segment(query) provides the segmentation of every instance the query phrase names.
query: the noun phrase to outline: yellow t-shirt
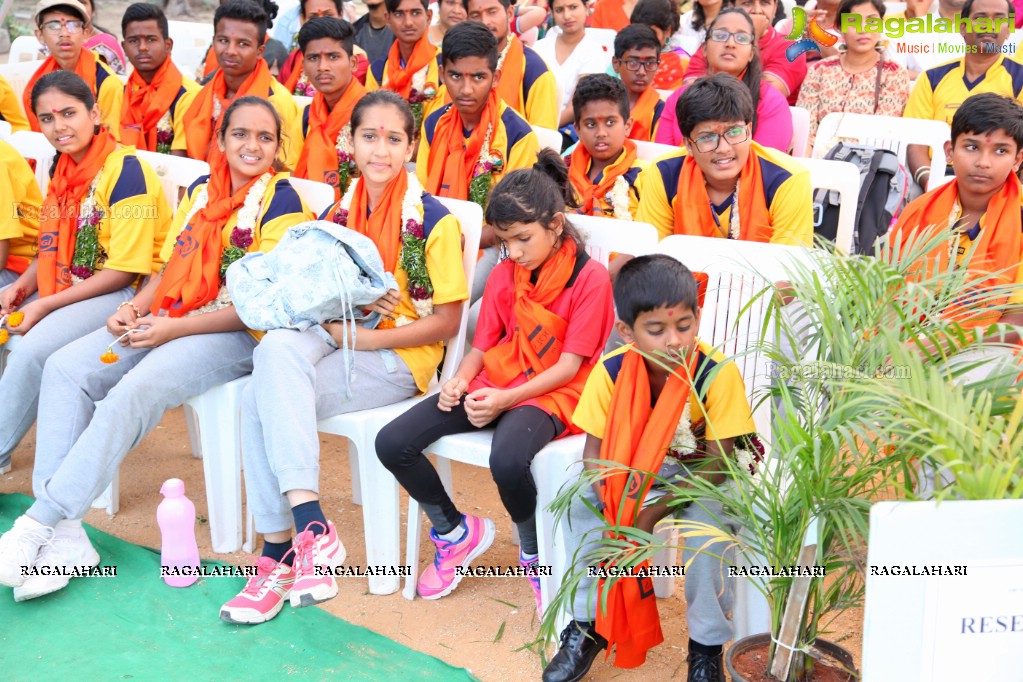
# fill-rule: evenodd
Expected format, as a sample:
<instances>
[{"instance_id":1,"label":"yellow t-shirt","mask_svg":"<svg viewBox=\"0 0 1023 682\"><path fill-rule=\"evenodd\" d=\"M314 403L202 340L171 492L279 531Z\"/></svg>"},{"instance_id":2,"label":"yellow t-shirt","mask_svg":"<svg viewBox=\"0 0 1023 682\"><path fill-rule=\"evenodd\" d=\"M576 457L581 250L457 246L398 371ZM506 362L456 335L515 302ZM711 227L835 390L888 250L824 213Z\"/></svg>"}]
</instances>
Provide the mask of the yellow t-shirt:
<instances>
[{"instance_id":1,"label":"yellow t-shirt","mask_svg":"<svg viewBox=\"0 0 1023 682\"><path fill-rule=\"evenodd\" d=\"M979 80L971 83L966 80L965 60L960 58L927 70L918 77L907 102L903 117L943 121L950 124L955 113L966 98L977 94L990 92L1018 99L1023 89L1023 64L1000 56Z\"/></svg>"},{"instance_id":2,"label":"yellow t-shirt","mask_svg":"<svg viewBox=\"0 0 1023 682\"><path fill-rule=\"evenodd\" d=\"M30 126L22 108L22 104L19 97L15 94L13 89L9 82L0 74L0 120L10 123L13 132L25 130L30 130Z\"/></svg>"},{"instance_id":3,"label":"yellow t-shirt","mask_svg":"<svg viewBox=\"0 0 1023 682\"><path fill-rule=\"evenodd\" d=\"M649 165L644 160L636 159L631 167L621 176L628 185L628 206L630 215L635 219L639 206L639 194L636 186L639 175ZM593 215L614 218L614 205L610 202L606 194L602 196L594 196L593 209ZM598 185L604 176L602 172L591 185ZM582 192L583 189L573 183L576 192ZM615 160L616 163L625 153L624 149ZM567 155L565 160L570 163L571 156Z\"/></svg>"},{"instance_id":4,"label":"yellow t-shirt","mask_svg":"<svg viewBox=\"0 0 1023 682\"><path fill-rule=\"evenodd\" d=\"M24 257L30 260L36 256L39 221L39 214L42 198L35 176L25 159L8 142L0 141L0 240L10 240L9 255Z\"/></svg>"},{"instance_id":5,"label":"yellow t-shirt","mask_svg":"<svg viewBox=\"0 0 1023 682\"><path fill-rule=\"evenodd\" d=\"M367 71L365 86L368 93L382 88L386 88L386 71L387 57L377 60L372 63ZM432 86L435 91L439 89L440 80L439 75L439 69L440 53L436 49L434 58L430 60L427 66L427 71L424 83Z\"/></svg>"},{"instance_id":6,"label":"yellow t-shirt","mask_svg":"<svg viewBox=\"0 0 1023 682\"><path fill-rule=\"evenodd\" d=\"M755 433L755 427L743 380L737 366L707 344L697 339L699 352L701 356L689 399L691 427L695 432L701 424L706 424L706 437L707 441L728 439ZM628 344L602 357L589 375L573 417L576 426L596 438L603 439L615 384L625 353L635 349L633 344Z\"/></svg>"},{"instance_id":7,"label":"yellow t-shirt","mask_svg":"<svg viewBox=\"0 0 1023 682\"><path fill-rule=\"evenodd\" d=\"M809 171L786 154L751 142L750 153L756 156L761 166L766 202L774 230L771 243L788 245L811 246L813 238L813 209ZM679 181L686 152L682 149L659 159L640 174L636 184L641 199L635 220L655 225L661 239L670 235L687 233L676 229L674 207ZM712 206L712 212L717 215L717 224L721 226L720 237L726 237L730 218L732 201L731 197L721 206Z\"/></svg>"},{"instance_id":8,"label":"yellow t-shirt","mask_svg":"<svg viewBox=\"0 0 1023 682\"><path fill-rule=\"evenodd\" d=\"M1015 282L1016 286L1013 291L1007 302L1010 305L1019 306L1023 306L1023 253L1021 253L1019 258L1020 264L1016 272ZM966 259L972 249L973 241L968 231L963 231L960 236L956 258L957 265L961 266L967 266ZM990 229L985 224L986 214L980 219L980 229ZM979 231L973 236L979 236Z\"/></svg>"},{"instance_id":9,"label":"yellow t-shirt","mask_svg":"<svg viewBox=\"0 0 1023 682\"><path fill-rule=\"evenodd\" d=\"M120 130L120 118L122 107L124 88L124 84L112 69L103 62L97 58L97 75L96 79L97 87L97 102L100 109L102 123L108 127L115 138L119 138Z\"/></svg>"},{"instance_id":10,"label":"yellow t-shirt","mask_svg":"<svg viewBox=\"0 0 1023 682\"><path fill-rule=\"evenodd\" d=\"M184 115L197 92L201 89L200 85L190 78L182 76L182 85L168 112L172 129L172 135L171 150L175 149L174 140L179 139L184 140ZM132 86L126 84L125 89Z\"/></svg>"}]
</instances>

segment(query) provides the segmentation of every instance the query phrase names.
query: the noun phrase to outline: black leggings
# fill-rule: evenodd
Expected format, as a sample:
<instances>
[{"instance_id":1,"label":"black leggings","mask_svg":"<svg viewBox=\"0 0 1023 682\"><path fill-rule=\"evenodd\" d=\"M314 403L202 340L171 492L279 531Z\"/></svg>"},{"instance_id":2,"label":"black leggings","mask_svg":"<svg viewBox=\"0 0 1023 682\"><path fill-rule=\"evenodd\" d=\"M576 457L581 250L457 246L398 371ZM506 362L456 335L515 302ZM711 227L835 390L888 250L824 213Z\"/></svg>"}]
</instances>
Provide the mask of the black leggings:
<instances>
[{"instance_id":1,"label":"black leggings","mask_svg":"<svg viewBox=\"0 0 1023 682\"><path fill-rule=\"evenodd\" d=\"M376 449L379 459L409 494L421 504L439 506L452 529L460 523L462 517L447 494L435 469L424 454L423 449L443 436L480 430L469 422L462 401L446 413L437 407L439 395L426 399L384 427L376 437ZM530 471L530 464L535 455L566 428L559 419L534 406L523 406L505 412L487 427L495 429L490 456L490 469L504 505L514 522L521 523L533 518L536 505L536 487Z\"/></svg>"}]
</instances>

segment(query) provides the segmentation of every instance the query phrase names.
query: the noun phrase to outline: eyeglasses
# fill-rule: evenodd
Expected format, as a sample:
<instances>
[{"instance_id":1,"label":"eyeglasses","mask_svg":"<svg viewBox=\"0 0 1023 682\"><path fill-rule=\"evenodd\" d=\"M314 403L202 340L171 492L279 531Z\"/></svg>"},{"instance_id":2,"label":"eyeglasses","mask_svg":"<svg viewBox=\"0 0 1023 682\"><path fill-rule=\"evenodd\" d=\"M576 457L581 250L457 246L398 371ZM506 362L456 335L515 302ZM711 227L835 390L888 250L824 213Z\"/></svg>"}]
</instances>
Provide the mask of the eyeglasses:
<instances>
[{"instance_id":1,"label":"eyeglasses","mask_svg":"<svg viewBox=\"0 0 1023 682\"><path fill-rule=\"evenodd\" d=\"M76 34L82 32L84 28L85 22L78 20L63 21L59 20L52 20L46 22L41 25L42 29L50 33L59 33L63 28L70 34Z\"/></svg>"},{"instance_id":2,"label":"eyeglasses","mask_svg":"<svg viewBox=\"0 0 1023 682\"><path fill-rule=\"evenodd\" d=\"M718 148L722 136L729 145L737 145L745 142L750 139L749 128L747 125L731 127L722 134L716 133L708 133L694 139L689 138L699 152L705 153L714 151Z\"/></svg>"},{"instance_id":3,"label":"eyeglasses","mask_svg":"<svg viewBox=\"0 0 1023 682\"><path fill-rule=\"evenodd\" d=\"M657 70L660 62L659 59L651 60L643 60L629 59L627 60L620 60L627 70L633 72L639 71L641 68L648 72L653 72Z\"/></svg>"},{"instance_id":4,"label":"eyeglasses","mask_svg":"<svg viewBox=\"0 0 1023 682\"><path fill-rule=\"evenodd\" d=\"M737 45L747 46L752 44L754 39L753 34L746 32L731 32L725 29L715 29L710 32L709 37L712 41L723 43L728 42L729 38L734 38Z\"/></svg>"}]
</instances>

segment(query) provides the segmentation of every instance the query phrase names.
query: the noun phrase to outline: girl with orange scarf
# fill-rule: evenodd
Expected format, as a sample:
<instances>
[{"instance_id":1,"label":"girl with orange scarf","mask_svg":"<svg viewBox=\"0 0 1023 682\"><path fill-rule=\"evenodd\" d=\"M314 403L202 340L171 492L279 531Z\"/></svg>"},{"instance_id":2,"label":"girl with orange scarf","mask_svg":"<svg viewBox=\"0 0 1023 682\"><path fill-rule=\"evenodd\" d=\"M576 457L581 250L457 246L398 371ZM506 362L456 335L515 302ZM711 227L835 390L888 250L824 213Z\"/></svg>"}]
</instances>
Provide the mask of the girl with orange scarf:
<instances>
[{"instance_id":1,"label":"girl with orange scarf","mask_svg":"<svg viewBox=\"0 0 1023 682\"><path fill-rule=\"evenodd\" d=\"M487 283L473 345L439 395L423 401L382 429L376 440L378 457L410 495L422 504L433 525L430 536L436 547L436 556L418 581L418 594L425 599L438 599L454 591L461 578L460 571L487 550L494 538L494 522L458 511L422 450L440 436L495 427L489 463L502 500L518 529L520 541L520 564L527 569L538 567L536 524L536 487L529 469L533 457L552 440L564 434L578 432L570 424L582 388L608 337L613 319L610 282L606 268L587 257L578 234L566 218L565 205L574 206L573 191L567 181L567 169L554 151L542 151L534 168L512 171L494 188L484 219L494 227L508 257L494 269ZM539 575L529 577L540 610Z\"/></svg>"},{"instance_id":2,"label":"girl with orange scarf","mask_svg":"<svg viewBox=\"0 0 1023 682\"><path fill-rule=\"evenodd\" d=\"M31 599L63 588L69 581L65 575L12 576L10 568L19 564L42 567L95 565L100 561L80 523L96 496L108 486L129 451L157 425L166 410L181 405L185 400L250 372L256 339L246 329L225 295L224 269L248 251L269 251L290 227L310 218L285 174L276 174L273 167L280 150L280 121L272 107L260 98L240 98L227 109L217 140L228 162L194 183L179 207L160 254L166 265L143 289L120 305L108 305L106 325L65 346L48 360L42 388L33 488L36 501L0 540L0 583L15 587L15 600Z\"/></svg>"},{"instance_id":3,"label":"girl with orange scarf","mask_svg":"<svg viewBox=\"0 0 1023 682\"><path fill-rule=\"evenodd\" d=\"M395 275L398 285L369 307L387 318L387 323L373 329L330 323L307 330L277 329L267 332L255 354L252 378L243 391L242 436L247 502L264 543L256 574L237 596L221 607L221 619L233 623L262 623L276 616L288 600L296 608L332 599L339 592L335 579L324 567L337 567L347 556L333 523L327 520L319 502L319 438L316 421L341 414L391 404L426 391L443 357L443 341L458 331L462 302L467 298L458 221L404 169L413 151L414 118L407 102L395 93L382 90L365 95L352 112L353 154L360 174L342 198L322 216L372 239L386 268Z\"/></svg>"},{"instance_id":4,"label":"girl with orange scarf","mask_svg":"<svg viewBox=\"0 0 1023 682\"><path fill-rule=\"evenodd\" d=\"M44 367L57 350L102 325L110 310L131 297L135 283L154 269L154 247L169 228L171 214L156 173L129 148L119 147L108 129L100 125L100 112L91 89L80 77L69 71L59 70L38 79L29 99L45 136L58 152L50 183L38 215L38 239L34 254L20 253L18 280L0 292L0 335L21 335L0 378L0 470L9 469L11 453L34 421Z\"/></svg>"}]
</instances>

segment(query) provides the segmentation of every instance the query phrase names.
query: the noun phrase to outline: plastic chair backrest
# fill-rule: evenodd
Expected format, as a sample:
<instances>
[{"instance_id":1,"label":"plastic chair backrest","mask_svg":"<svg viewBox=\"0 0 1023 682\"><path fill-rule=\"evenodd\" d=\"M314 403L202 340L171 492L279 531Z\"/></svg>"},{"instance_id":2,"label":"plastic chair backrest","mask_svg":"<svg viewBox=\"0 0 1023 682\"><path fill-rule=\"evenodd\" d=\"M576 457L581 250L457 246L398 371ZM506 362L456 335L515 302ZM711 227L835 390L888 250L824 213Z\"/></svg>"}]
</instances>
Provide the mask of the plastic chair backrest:
<instances>
[{"instance_id":1,"label":"plastic chair backrest","mask_svg":"<svg viewBox=\"0 0 1023 682\"><path fill-rule=\"evenodd\" d=\"M0 139L5 141L9 139L12 133L12 129L11 124L5 121L0 121Z\"/></svg>"},{"instance_id":2,"label":"plastic chair backrest","mask_svg":"<svg viewBox=\"0 0 1023 682\"><path fill-rule=\"evenodd\" d=\"M636 145L638 159L649 162L653 162L670 153L677 152L679 148L674 146L653 142L638 140L632 140Z\"/></svg>"},{"instance_id":3,"label":"plastic chair backrest","mask_svg":"<svg viewBox=\"0 0 1023 682\"><path fill-rule=\"evenodd\" d=\"M618 253L636 256L646 255L655 251L657 246L658 234L656 228L649 224L595 216L569 215L569 222L584 235L587 253L606 267L609 263L611 254Z\"/></svg>"},{"instance_id":4,"label":"plastic chair backrest","mask_svg":"<svg viewBox=\"0 0 1023 682\"><path fill-rule=\"evenodd\" d=\"M177 209L179 198L182 194L181 190L186 189L201 176L209 174L210 170L206 162L185 157L181 157L144 150L136 150L139 158L146 161L152 167L159 177L172 211Z\"/></svg>"},{"instance_id":5,"label":"plastic chair backrest","mask_svg":"<svg viewBox=\"0 0 1023 682\"><path fill-rule=\"evenodd\" d=\"M300 112L308 105L311 103L313 98L308 96L292 95L297 105Z\"/></svg>"},{"instance_id":6,"label":"plastic chair backrest","mask_svg":"<svg viewBox=\"0 0 1023 682\"><path fill-rule=\"evenodd\" d=\"M43 64L42 60L14 62L0 66L0 76L3 76L9 83L18 101L19 105L23 109L22 97L29 81L37 69Z\"/></svg>"},{"instance_id":7,"label":"plastic chair backrest","mask_svg":"<svg viewBox=\"0 0 1023 682\"><path fill-rule=\"evenodd\" d=\"M305 204L318 216L335 203L335 192L332 186L319 182L292 176L290 182Z\"/></svg>"},{"instance_id":8,"label":"plastic chair backrest","mask_svg":"<svg viewBox=\"0 0 1023 682\"><path fill-rule=\"evenodd\" d=\"M201 22L175 21L168 21L169 36L174 42L174 52L180 47L197 47L202 49L204 53L212 43L214 28L212 22Z\"/></svg>"},{"instance_id":9,"label":"plastic chair backrest","mask_svg":"<svg viewBox=\"0 0 1023 682\"><path fill-rule=\"evenodd\" d=\"M182 44L175 42L171 56L172 62L186 78L195 80L196 72L202 67L209 46L208 42L200 46L186 43Z\"/></svg>"},{"instance_id":10,"label":"plastic chair backrest","mask_svg":"<svg viewBox=\"0 0 1023 682\"><path fill-rule=\"evenodd\" d=\"M35 176L43 195L45 196L50 178L49 172L54 160L55 150L42 133L31 131L18 131L12 133L8 141L25 159L35 160Z\"/></svg>"},{"instance_id":11,"label":"plastic chair backrest","mask_svg":"<svg viewBox=\"0 0 1023 682\"><path fill-rule=\"evenodd\" d=\"M809 111L802 107L790 106L790 110L793 130L791 155L795 157L806 157L809 137L810 117Z\"/></svg>"},{"instance_id":12,"label":"plastic chair backrest","mask_svg":"<svg viewBox=\"0 0 1023 682\"><path fill-rule=\"evenodd\" d=\"M483 223L483 212L479 205L473 202L437 197L440 202L458 219L463 237L463 268L469 288L471 289L478 257L478 253ZM464 302L457 333L447 340L445 357L441 370L440 382L444 382L453 376L465 352L467 329L470 316L470 306L468 300Z\"/></svg>"},{"instance_id":13,"label":"plastic chair backrest","mask_svg":"<svg viewBox=\"0 0 1023 682\"><path fill-rule=\"evenodd\" d=\"M34 35L26 35L18 37L12 41L9 52L8 63L13 64L24 62L42 61L41 54L42 46Z\"/></svg>"},{"instance_id":14,"label":"plastic chair backrest","mask_svg":"<svg viewBox=\"0 0 1023 682\"><path fill-rule=\"evenodd\" d=\"M852 163L830 160L806 158L794 158L797 162L810 169L811 191L821 188L837 191L840 197L838 225L835 241L837 245L844 253L852 252L855 227L856 213L860 189L860 174L858 168ZM820 219L815 214L815 220Z\"/></svg>"},{"instance_id":15,"label":"plastic chair backrest","mask_svg":"<svg viewBox=\"0 0 1023 682\"><path fill-rule=\"evenodd\" d=\"M557 131L544 128L535 125L531 127L538 140L540 149L550 149L560 155L563 141L561 133Z\"/></svg>"}]
</instances>

